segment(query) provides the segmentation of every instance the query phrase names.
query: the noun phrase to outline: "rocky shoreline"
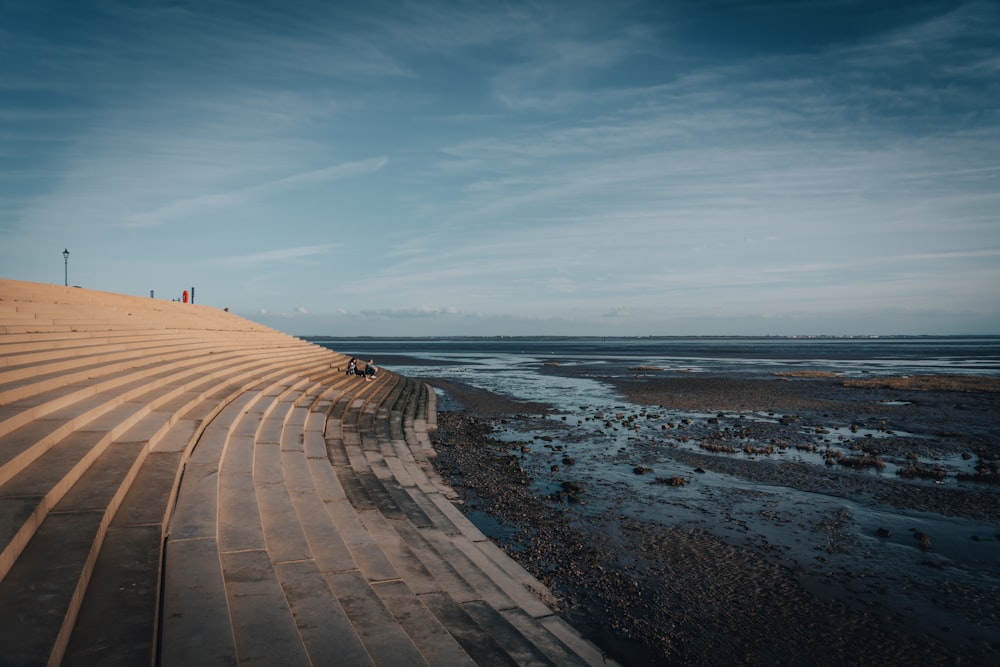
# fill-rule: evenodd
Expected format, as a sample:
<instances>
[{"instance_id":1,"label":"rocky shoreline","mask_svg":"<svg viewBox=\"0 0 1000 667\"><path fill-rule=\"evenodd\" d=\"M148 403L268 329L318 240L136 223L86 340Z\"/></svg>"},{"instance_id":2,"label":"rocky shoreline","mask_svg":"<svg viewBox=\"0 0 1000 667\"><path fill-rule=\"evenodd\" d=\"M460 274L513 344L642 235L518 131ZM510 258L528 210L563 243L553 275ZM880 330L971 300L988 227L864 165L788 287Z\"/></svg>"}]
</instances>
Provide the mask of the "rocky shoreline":
<instances>
[{"instance_id":1,"label":"rocky shoreline","mask_svg":"<svg viewBox=\"0 0 1000 667\"><path fill-rule=\"evenodd\" d=\"M578 512L574 500L588 502L599 489L575 489L564 474L561 490L541 495L530 470L528 448L494 436L537 418L548 406L523 403L451 382L430 380L460 403L462 410L439 412L435 463L478 525L561 598L560 613L621 664L985 664L1000 648L999 568L995 567L988 581L970 581L943 554L947 535L914 536L912 545L880 550L848 529L859 519L835 504L838 497L870 505L925 511L993 524L994 532L953 538L971 540L1000 559L1000 495L990 483L936 485L912 483L901 476L862 475L840 463L817 466L677 446L682 439L724 445L751 442L790 447L813 440L816 428L879 428L906 434L872 440L864 454L906 464L907 457L967 453L995 463L999 394L991 391L918 390L888 386L848 387L833 377L738 381L729 378L649 377L614 381L632 403L697 411L710 416L679 425L669 438L637 437L631 450L616 453L627 464L668 459L693 471L679 477L678 487L701 474L725 474L761 487L712 489L713 511L700 520L670 520L674 501L666 502L655 520L619 512L612 496L588 513ZM835 500L821 511L782 505L769 489L784 486ZM739 411L762 410L794 418L747 424ZM813 552L775 540L776 532L794 529ZM671 485L672 476L649 481Z\"/></svg>"}]
</instances>

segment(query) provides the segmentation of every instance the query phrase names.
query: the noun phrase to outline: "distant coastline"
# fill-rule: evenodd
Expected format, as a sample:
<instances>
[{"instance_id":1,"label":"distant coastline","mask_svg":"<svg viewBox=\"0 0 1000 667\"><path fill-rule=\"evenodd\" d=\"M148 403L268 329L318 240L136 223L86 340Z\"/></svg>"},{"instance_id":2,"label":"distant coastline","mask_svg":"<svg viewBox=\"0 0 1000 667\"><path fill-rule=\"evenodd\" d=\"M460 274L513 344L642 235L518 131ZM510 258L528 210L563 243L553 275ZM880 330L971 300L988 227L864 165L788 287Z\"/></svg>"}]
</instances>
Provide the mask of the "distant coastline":
<instances>
[{"instance_id":1,"label":"distant coastline","mask_svg":"<svg viewBox=\"0 0 1000 667\"><path fill-rule=\"evenodd\" d=\"M587 340L770 340L985 340L995 339L1000 341L1000 334L966 334L956 335L906 334L804 335L650 335L643 336L555 335L522 335L470 336L466 335L442 336L348 336L306 335L298 337L308 341L367 340L382 340L386 341L399 340L500 340L509 341L528 340L532 341Z\"/></svg>"}]
</instances>

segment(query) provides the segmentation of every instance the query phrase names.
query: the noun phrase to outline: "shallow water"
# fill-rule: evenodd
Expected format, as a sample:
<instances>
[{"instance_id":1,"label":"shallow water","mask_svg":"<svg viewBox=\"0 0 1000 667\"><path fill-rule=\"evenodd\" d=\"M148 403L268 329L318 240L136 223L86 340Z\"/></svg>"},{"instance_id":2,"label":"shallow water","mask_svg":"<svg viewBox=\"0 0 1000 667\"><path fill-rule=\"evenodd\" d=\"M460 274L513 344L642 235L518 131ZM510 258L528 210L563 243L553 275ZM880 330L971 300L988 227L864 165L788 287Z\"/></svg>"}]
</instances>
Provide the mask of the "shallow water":
<instances>
[{"instance_id":1,"label":"shallow water","mask_svg":"<svg viewBox=\"0 0 1000 667\"><path fill-rule=\"evenodd\" d=\"M1000 337L824 338L651 338L528 338L494 337L490 338L369 339L337 338L319 342L339 351L365 358L401 355L448 364L467 363L482 370L511 368L519 365L551 362L586 365L627 374L627 367L642 365L735 375L814 369L831 370L846 374L953 374L1000 375Z\"/></svg>"}]
</instances>

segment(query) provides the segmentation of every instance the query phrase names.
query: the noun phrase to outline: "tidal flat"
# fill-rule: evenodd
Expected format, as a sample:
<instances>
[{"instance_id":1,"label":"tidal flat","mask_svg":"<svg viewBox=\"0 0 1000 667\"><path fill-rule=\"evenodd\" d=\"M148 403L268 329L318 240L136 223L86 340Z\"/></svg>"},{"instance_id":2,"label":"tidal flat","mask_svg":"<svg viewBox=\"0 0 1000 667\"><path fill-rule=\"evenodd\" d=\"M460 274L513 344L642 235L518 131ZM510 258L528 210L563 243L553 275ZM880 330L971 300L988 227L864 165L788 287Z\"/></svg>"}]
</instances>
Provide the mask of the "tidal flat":
<instances>
[{"instance_id":1,"label":"tidal flat","mask_svg":"<svg viewBox=\"0 0 1000 667\"><path fill-rule=\"evenodd\" d=\"M794 373L765 378L702 376L644 368L627 377L594 378L614 387L621 400L557 409L543 402L528 403L449 380L426 378L445 395L433 440L438 471L455 489L472 520L558 596L562 615L621 664L989 664L1000 651L1000 398L995 379L882 378L875 382L849 382L833 373ZM572 377L574 367L551 365L543 370L554 377Z\"/></svg>"}]
</instances>

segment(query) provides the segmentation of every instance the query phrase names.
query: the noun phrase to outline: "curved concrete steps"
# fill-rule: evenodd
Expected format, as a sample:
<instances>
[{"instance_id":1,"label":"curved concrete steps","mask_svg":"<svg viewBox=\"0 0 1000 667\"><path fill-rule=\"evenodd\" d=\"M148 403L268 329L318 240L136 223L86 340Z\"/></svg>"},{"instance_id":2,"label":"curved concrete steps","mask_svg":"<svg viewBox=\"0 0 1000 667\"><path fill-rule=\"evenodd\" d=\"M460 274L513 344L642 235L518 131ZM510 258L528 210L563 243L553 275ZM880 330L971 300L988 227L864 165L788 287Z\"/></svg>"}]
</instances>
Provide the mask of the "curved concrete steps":
<instances>
[{"instance_id":1,"label":"curved concrete steps","mask_svg":"<svg viewBox=\"0 0 1000 667\"><path fill-rule=\"evenodd\" d=\"M550 610L551 594L478 531L453 504L453 493L434 473L427 430L434 427L435 395L423 384L383 370L373 382L344 374L347 357L211 308L76 289L0 280L0 618L0 664L132 665L249 664L325 665L330 664L601 664L604 657Z\"/></svg>"}]
</instances>

